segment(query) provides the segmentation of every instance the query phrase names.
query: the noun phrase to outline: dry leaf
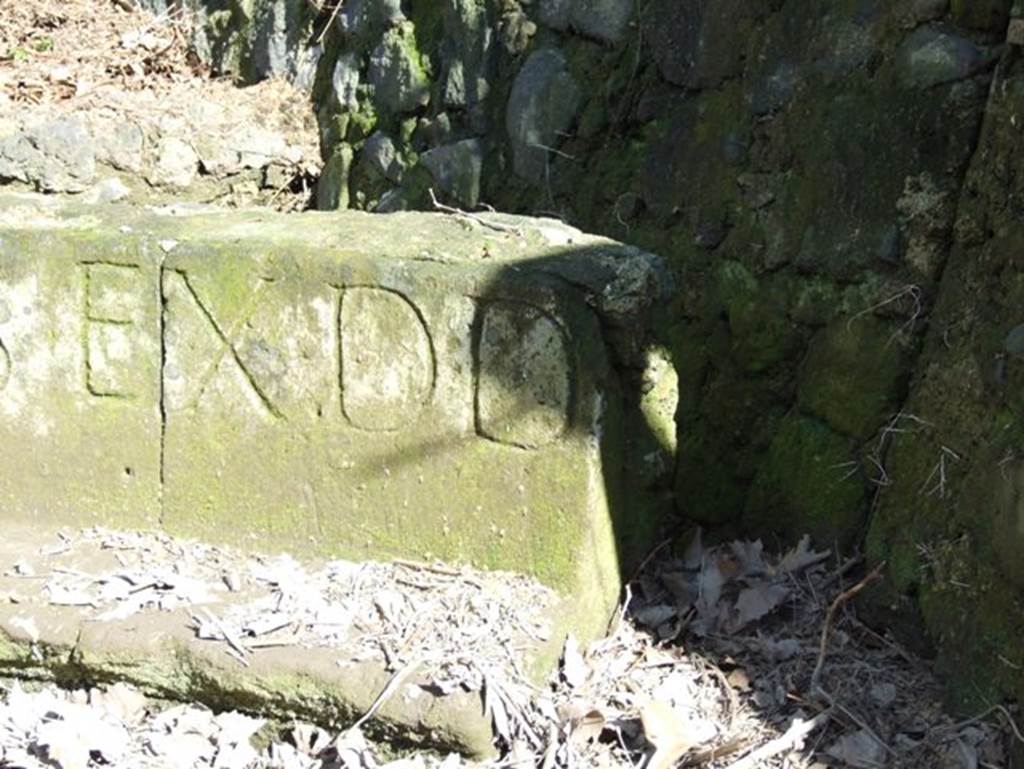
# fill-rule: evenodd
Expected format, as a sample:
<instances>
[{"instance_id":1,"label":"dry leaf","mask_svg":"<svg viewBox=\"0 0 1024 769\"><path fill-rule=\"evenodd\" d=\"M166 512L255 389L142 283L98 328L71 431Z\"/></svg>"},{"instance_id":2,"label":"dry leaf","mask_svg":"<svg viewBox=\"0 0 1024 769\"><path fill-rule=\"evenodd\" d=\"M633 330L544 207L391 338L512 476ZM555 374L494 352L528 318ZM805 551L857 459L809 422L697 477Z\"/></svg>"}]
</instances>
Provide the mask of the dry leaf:
<instances>
[{"instance_id":1,"label":"dry leaf","mask_svg":"<svg viewBox=\"0 0 1024 769\"><path fill-rule=\"evenodd\" d=\"M886 765L886 753L884 748L867 730L860 730L843 736L826 751L828 755L858 769L877 769Z\"/></svg>"},{"instance_id":2,"label":"dry leaf","mask_svg":"<svg viewBox=\"0 0 1024 769\"><path fill-rule=\"evenodd\" d=\"M561 662L561 674L567 685L571 688L577 688L585 683L589 673L588 667L579 649L578 644L573 635L569 633L564 644Z\"/></svg>"},{"instance_id":3,"label":"dry leaf","mask_svg":"<svg viewBox=\"0 0 1024 769\"><path fill-rule=\"evenodd\" d=\"M646 769L667 769L688 751L700 742L691 731L689 720L684 718L666 701L655 699L647 702L641 710L640 715L646 739L656 750L646 765Z\"/></svg>"},{"instance_id":4,"label":"dry leaf","mask_svg":"<svg viewBox=\"0 0 1024 769\"><path fill-rule=\"evenodd\" d=\"M147 702L146 697L136 689L123 683L118 682L104 691L96 689L91 690L89 696L90 702L123 722L130 724L138 722L145 715Z\"/></svg>"},{"instance_id":5,"label":"dry leaf","mask_svg":"<svg viewBox=\"0 0 1024 769\"><path fill-rule=\"evenodd\" d=\"M791 573L804 569L827 558L832 554L829 550L817 552L810 549L810 537L806 535L799 541L796 547L787 553L778 564L778 570Z\"/></svg>"},{"instance_id":6,"label":"dry leaf","mask_svg":"<svg viewBox=\"0 0 1024 769\"><path fill-rule=\"evenodd\" d=\"M698 526L684 553L682 559L684 568L693 571L697 570L701 567L704 551L702 543L702 529Z\"/></svg>"},{"instance_id":7,"label":"dry leaf","mask_svg":"<svg viewBox=\"0 0 1024 769\"><path fill-rule=\"evenodd\" d=\"M729 631L735 632L766 615L775 609L785 600L789 593L787 588L779 584L758 583L742 591L736 601L735 614L730 623Z\"/></svg>"}]
</instances>

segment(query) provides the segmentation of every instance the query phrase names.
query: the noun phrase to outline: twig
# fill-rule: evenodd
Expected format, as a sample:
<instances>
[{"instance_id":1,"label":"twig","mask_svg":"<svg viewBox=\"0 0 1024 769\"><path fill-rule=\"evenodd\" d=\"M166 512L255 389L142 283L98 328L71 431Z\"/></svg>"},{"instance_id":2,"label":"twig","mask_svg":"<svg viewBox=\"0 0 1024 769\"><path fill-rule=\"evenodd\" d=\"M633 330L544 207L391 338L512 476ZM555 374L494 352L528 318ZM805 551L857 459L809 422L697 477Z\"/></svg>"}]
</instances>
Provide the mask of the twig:
<instances>
[{"instance_id":1,"label":"twig","mask_svg":"<svg viewBox=\"0 0 1024 769\"><path fill-rule=\"evenodd\" d=\"M895 756L896 752L885 742L881 738L865 721L825 692L819 692L819 695L823 697L832 709L838 710L868 735L891 756Z\"/></svg>"},{"instance_id":2,"label":"twig","mask_svg":"<svg viewBox=\"0 0 1024 769\"><path fill-rule=\"evenodd\" d=\"M854 597L866 587L880 578L886 562L882 562L859 582L836 597L827 611L821 634L818 659L811 677L810 689L812 696L822 692L820 685L820 679L826 657L829 637L835 614L841 606Z\"/></svg>"},{"instance_id":3,"label":"twig","mask_svg":"<svg viewBox=\"0 0 1024 769\"><path fill-rule=\"evenodd\" d=\"M216 615L202 607L198 607L198 611L205 615L208 621L214 625L217 630L221 633L226 644L230 647L230 651L235 658L247 668L249 663L246 657L248 651L229 631L223 623Z\"/></svg>"},{"instance_id":4,"label":"twig","mask_svg":"<svg viewBox=\"0 0 1024 769\"><path fill-rule=\"evenodd\" d=\"M467 219L488 228L501 232L513 233L519 236L523 235L521 228L490 221L473 213L467 212L455 207L448 206L439 202L436 197L433 188L429 188L428 191L434 208L443 212Z\"/></svg>"},{"instance_id":5,"label":"twig","mask_svg":"<svg viewBox=\"0 0 1024 769\"><path fill-rule=\"evenodd\" d=\"M421 660L417 659L413 659L393 675L365 713L350 729L359 729L368 721L373 717L380 708L390 697L398 687L420 664Z\"/></svg>"},{"instance_id":6,"label":"twig","mask_svg":"<svg viewBox=\"0 0 1024 769\"><path fill-rule=\"evenodd\" d=\"M667 545L671 544L674 538L668 538L653 547L634 570L628 582L634 582L651 562L660 551L664 549Z\"/></svg>"},{"instance_id":7,"label":"twig","mask_svg":"<svg viewBox=\"0 0 1024 769\"><path fill-rule=\"evenodd\" d=\"M693 753L685 759L683 766L699 766L749 748L754 744L753 740L743 737L735 736L714 747Z\"/></svg>"},{"instance_id":8,"label":"twig","mask_svg":"<svg viewBox=\"0 0 1024 769\"><path fill-rule=\"evenodd\" d=\"M999 712L1006 720L1011 731L1016 739L1024 744L1024 736L1006 707L1000 704L996 704L991 706L981 713L975 716L959 722L940 730L941 731L958 731L966 727L982 721L994 712Z\"/></svg>"},{"instance_id":9,"label":"twig","mask_svg":"<svg viewBox=\"0 0 1024 769\"><path fill-rule=\"evenodd\" d=\"M319 45L323 43L323 39L330 28L333 24L340 10L344 4L344 0L337 0L337 1L327 22L317 37L316 44Z\"/></svg>"},{"instance_id":10,"label":"twig","mask_svg":"<svg viewBox=\"0 0 1024 769\"><path fill-rule=\"evenodd\" d=\"M779 737L769 742L730 765L725 769L752 769L760 765L762 761L794 748L813 731L826 723L831 716L831 710L825 710L813 718L807 721L797 718L785 733Z\"/></svg>"}]
</instances>

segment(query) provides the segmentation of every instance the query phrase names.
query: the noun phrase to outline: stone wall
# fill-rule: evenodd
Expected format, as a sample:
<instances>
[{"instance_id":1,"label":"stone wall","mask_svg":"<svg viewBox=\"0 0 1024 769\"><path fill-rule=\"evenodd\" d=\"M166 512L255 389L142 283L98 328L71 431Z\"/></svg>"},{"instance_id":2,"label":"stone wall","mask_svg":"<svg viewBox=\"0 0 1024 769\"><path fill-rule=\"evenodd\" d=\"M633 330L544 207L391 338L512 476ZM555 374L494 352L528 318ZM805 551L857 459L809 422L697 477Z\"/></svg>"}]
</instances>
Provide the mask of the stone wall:
<instances>
[{"instance_id":1,"label":"stone wall","mask_svg":"<svg viewBox=\"0 0 1024 769\"><path fill-rule=\"evenodd\" d=\"M871 602L879 621L896 622L910 642L937 641L946 661L966 652L978 665L950 666L960 702L1021 693L1018 485L1016 468L1020 412L1014 390L1020 319L1014 315L1020 223L1016 214L1017 74L1024 10L1009 0L718 0L349 0L289 27L278 22L300 13L301 0L209 1L201 47L219 67L247 79L271 72L307 78L318 114L325 167L319 205L383 211L431 207L431 190L448 204L554 215L666 256L677 274L677 292L659 307L660 363L647 369L678 375L681 397L675 423L632 438L635 456L656 457L630 470L645 483L649 503L670 500L678 513L722 532L760 533L775 543L807 532L848 554L866 538L872 560L890 559L888 586ZM657 401L658 378L639 376L630 397ZM275 68L255 67L266 51L288 51Z\"/></svg>"}]
</instances>

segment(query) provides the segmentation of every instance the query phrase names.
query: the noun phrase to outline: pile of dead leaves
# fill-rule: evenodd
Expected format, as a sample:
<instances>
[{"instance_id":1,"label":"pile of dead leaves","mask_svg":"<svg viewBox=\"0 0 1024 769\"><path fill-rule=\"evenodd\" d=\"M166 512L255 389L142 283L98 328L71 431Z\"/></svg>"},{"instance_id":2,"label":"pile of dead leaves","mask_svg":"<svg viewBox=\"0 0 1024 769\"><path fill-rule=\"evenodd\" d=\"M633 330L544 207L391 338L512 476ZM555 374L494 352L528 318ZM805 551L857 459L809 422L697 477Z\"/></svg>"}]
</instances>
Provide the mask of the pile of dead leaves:
<instances>
[{"instance_id":1,"label":"pile of dead leaves","mask_svg":"<svg viewBox=\"0 0 1024 769\"><path fill-rule=\"evenodd\" d=\"M156 17L126 3L119 5L107 0L34 0L30 2L0 2L0 94L16 103L38 104L85 96L102 87L115 87L122 90L161 90L169 85L204 75L201 66L189 47L191 18L187 12L178 10Z\"/></svg>"},{"instance_id":2,"label":"pile of dead leaves","mask_svg":"<svg viewBox=\"0 0 1024 769\"><path fill-rule=\"evenodd\" d=\"M356 726L338 735L307 725L276 732L258 718L212 712L197 704L162 709L124 688L67 693L51 688L31 695L12 685L0 700L0 767L80 769L87 766L324 769L453 769L472 766L548 769L700 767L704 769L879 769L1006 769L1012 741L1024 742L1011 708L997 704L967 721L955 721L943 710L941 684L929 666L878 630L862 625L849 598L871 576L857 557L839 563L805 541L787 553L772 557L757 541L704 545L697 536L681 554L653 557L626 587L626 597L609 635L584 648L569 638L557 670L546 685L536 689L509 667L502 621L520 626L534 597L510 582L503 589L488 582L493 576L437 564L354 565L309 569L288 558L247 560L213 548L157 535L92 531L65 537L13 569L41 588L48 600L120 613L195 604L196 632L222 644L241 661L262 642L355 644L346 649L381 655L398 671L427 660L439 682L480 688L501 757L481 765L455 755L417 754L387 762ZM117 567L93 576L55 564L86 544L115 552ZM464 666L466 638L490 639L472 647L471 665ZM179 747L178 760L166 754L172 744ZM429 603L439 608L430 614L419 610Z\"/></svg>"},{"instance_id":3,"label":"pile of dead leaves","mask_svg":"<svg viewBox=\"0 0 1024 769\"><path fill-rule=\"evenodd\" d=\"M95 766L122 769L453 769L463 763L460 757L416 756L378 764L371 746L357 728L333 737L311 724L297 723L284 727L235 711L216 713L204 707L190 704L170 705L150 700L128 685L116 684L106 689L68 691L49 685L30 691L15 683L0 688L0 767L15 769L88 769Z\"/></svg>"}]
</instances>

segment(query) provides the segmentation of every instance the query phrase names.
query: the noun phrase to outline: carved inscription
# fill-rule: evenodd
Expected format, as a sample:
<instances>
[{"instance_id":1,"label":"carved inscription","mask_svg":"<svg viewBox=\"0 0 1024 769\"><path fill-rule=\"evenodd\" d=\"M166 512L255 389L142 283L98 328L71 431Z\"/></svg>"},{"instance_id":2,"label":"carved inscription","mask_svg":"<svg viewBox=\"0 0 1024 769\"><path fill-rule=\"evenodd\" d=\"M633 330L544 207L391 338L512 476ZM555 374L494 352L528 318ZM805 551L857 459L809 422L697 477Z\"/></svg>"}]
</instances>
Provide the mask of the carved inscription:
<instances>
[{"instance_id":1,"label":"carved inscription","mask_svg":"<svg viewBox=\"0 0 1024 769\"><path fill-rule=\"evenodd\" d=\"M10 378L12 363L10 354L1 338L0 341L0 391L4 390Z\"/></svg>"},{"instance_id":2,"label":"carved inscription","mask_svg":"<svg viewBox=\"0 0 1024 769\"><path fill-rule=\"evenodd\" d=\"M394 431L413 420L431 397L435 381L436 364L432 338L422 315L413 303L401 293L389 289L370 287L345 288L340 297L339 322L339 350L342 412L353 426L372 431Z\"/></svg>"},{"instance_id":3,"label":"carved inscription","mask_svg":"<svg viewBox=\"0 0 1024 769\"><path fill-rule=\"evenodd\" d=\"M310 381L335 389L342 416L350 426L370 432L397 432L419 420L434 396L439 364L426 316L408 296L392 288L362 285L337 287L336 305L323 300L323 321L336 325L336 342L329 328L305 318L299 311L307 288L283 284L276 290L273 279L256 275L250 277L195 275L184 269L160 268L160 397L163 416L180 411L251 414L253 410L275 420L301 413L300 399L325 397ZM476 433L487 440L527 449L539 448L560 439L572 426L576 403L575 360L567 330L553 313L526 302L503 299L480 302L472 330L473 374L472 403ZM153 296L142 290L138 266L94 261L84 264L85 302L82 338L86 389L93 397L130 399L148 391L144 379L152 376L152 362L135 359L157 351L139 339L142 318L150 318L142 304ZM0 389L9 379L11 359L0 340ZM333 344L336 348L337 372L327 356Z\"/></svg>"},{"instance_id":4,"label":"carved inscription","mask_svg":"<svg viewBox=\"0 0 1024 769\"><path fill-rule=\"evenodd\" d=\"M163 389L166 405L172 410L195 409L216 392L224 396L223 389L229 387L240 389L245 400L253 404L256 409L276 418L282 418L282 413L256 375L256 367L247 362L241 352L240 335L257 308L265 286L273 281L265 278L258 279L246 308L227 325L221 322L207 301L202 298L186 271L164 270L161 275L161 288L164 304L164 320L163 343L164 350Z\"/></svg>"},{"instance_id":5,"label":"carved inscription","mask_svg":"<svg viewBox=\"0 0 1024 769\"><path fill-rule=\"evenodd\" d=\"M524 448L537 448L555 441L570 427L574 398L574 373L567 334L555 318L541 309L524 303L502 300L488 303L482 307L476 342L476 395L475 400L477 432L487 439Z\"/></svg>"},{"instance_id":6,"label":"carved inscription","mask_svg":"<svg viewBox=\"0 0 1024 769\"><path fill-rule=\"evenodd\" d=\"M138 289L139 267L134 265L103 262L88 262L81 265L84 273L85 301L82 345L83 349L85 389L94 397L129 399L137 397L144 389L145 383L139 380L145 367L140 366L138 336L141 332L137 323L142 314L145 298Z\"/></svg>"}]
</instances>

